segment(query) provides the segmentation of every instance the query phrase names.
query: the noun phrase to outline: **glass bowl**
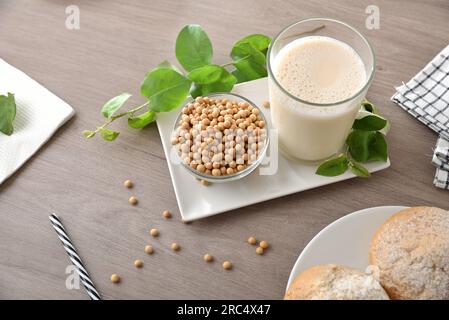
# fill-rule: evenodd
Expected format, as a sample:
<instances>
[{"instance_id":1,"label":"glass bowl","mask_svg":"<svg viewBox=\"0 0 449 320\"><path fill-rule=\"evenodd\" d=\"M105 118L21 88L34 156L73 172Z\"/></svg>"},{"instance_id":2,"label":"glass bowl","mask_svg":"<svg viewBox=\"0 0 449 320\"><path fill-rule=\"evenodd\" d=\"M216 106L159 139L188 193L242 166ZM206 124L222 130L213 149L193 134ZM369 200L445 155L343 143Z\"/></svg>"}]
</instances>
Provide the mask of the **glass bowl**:
<instances>
[{"instance_id":1,"label":"glass bowl","mask_svg":"<svg viewBox=\"0 0 449 320\"><path fill-rule=\"evenodd\" d=\"M231 101L242 102L246 102L254 108L259 110L259 115L265 123L265 133L264 144L261 150L259 150L257 158L249 164L242 170L231 174L215 176L203 173L193 168L183 160L179 154L178 150L174 150L182 166L192 175L196 178L201 180L205 180L209 182L218 183L238 180L248 175L256 169L261 163L265 157L269 142L269 130L266 118L261 109L256 104L244 97L233 93L215 93L203 96L213 99L227 99ZM176 119L172 132L172 136L177 135L180 120L182 119L182 107L180 111ZM195 99L191 98L182 106L186 106L190 103L194 103Z\"/></svg>"}]
</instances>

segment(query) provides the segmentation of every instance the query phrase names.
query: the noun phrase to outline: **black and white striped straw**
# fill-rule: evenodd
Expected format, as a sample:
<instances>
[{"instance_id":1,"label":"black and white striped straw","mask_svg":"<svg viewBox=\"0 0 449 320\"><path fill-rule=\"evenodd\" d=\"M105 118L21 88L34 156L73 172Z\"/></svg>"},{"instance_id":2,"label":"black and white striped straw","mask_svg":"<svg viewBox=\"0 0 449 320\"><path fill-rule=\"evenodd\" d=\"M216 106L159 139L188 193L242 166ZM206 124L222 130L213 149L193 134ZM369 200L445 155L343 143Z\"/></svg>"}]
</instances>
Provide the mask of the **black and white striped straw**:
<instances>
[{"instance_id":1,"label":"black and white striped straw","mask_svg":"<svg viewBox=\"0 0 449 320\"><path fill-rule=\"evenodd\" d=\"M84 287L89 296L93 300L102 300L92 281L87 271L72 242L60 220L58 216L53 213L49 217L53 227L62 243L65 250L70 259L75 266Z\"/></svg>"}]
</instances>

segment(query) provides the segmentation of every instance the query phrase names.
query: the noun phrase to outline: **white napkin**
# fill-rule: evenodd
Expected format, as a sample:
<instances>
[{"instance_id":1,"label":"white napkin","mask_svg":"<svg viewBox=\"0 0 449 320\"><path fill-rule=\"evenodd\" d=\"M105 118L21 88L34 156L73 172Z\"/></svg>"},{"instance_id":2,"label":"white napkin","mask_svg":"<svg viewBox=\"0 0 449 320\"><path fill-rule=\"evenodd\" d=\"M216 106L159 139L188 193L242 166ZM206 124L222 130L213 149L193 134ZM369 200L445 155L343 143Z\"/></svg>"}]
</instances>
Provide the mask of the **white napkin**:
<instances>
[{"instance_id":1,"label":"white napkin","mask_svg":"<svg viewBox=\"0 0 449 320\"><path fill-rule=\"evenodd\" d=\"M0 132L0 184L24 164L55 132L55 131L74 115L74 111L69 105L35 81L19 70L8 64L4 60L0 59L0 94L13 93L15 96L17 111L16 117L13 123L14 131L11 136L7 136Z\"/></svg>"},{"instance_id":2,"label":"white napkin","mask_svg":"<svg viewBox=\"0 0 449 320\"><path fill-rule=\"evenodd\" d=\"M432 162L437 168L434 180L434 185L440 188L449 189L449 151L448 147L449 135L449 45L440 52L440 53L406 84L396 88L397 92L393 95L391 99L404 109L439 135L435 149L435 153Z\"/></svg>"}]
</instances>

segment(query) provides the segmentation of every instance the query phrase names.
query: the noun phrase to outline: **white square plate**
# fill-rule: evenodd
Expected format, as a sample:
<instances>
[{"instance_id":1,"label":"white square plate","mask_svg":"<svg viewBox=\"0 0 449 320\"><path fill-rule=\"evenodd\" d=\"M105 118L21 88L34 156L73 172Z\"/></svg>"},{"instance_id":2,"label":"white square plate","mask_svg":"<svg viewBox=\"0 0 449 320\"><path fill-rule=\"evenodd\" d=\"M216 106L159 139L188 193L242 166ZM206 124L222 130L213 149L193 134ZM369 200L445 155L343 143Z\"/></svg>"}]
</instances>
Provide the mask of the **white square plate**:
<instances>
[{"instance_id":1,"label":"white square plate","mask_svg":"<svg viewBox=\"0 0 449 320\"><path fill-rule=\"evenodd\" d=\"M157 123L173 184L180 212L184 221L191 221L279 197L333 183L355 177L355 175L349 172L336 177L323 177L315 174L317 164L285 159L280 152L277 174L272 175L259 175L257 169L247 177L236 181L212 184L206 187L202 185L189 174L186 169L170 160L170 154L172 147L170 142L172 131L179 109L170 112L158 114ZM268 100L268 85L267 78L236 85L232 92L246 97L257 105L261 106L263 101ZM372 162L365 165L371 173L390 167L390 160L386 162ZM271 119L270 110L261 107L269 123Z\"/></svg>"}]
</instances>

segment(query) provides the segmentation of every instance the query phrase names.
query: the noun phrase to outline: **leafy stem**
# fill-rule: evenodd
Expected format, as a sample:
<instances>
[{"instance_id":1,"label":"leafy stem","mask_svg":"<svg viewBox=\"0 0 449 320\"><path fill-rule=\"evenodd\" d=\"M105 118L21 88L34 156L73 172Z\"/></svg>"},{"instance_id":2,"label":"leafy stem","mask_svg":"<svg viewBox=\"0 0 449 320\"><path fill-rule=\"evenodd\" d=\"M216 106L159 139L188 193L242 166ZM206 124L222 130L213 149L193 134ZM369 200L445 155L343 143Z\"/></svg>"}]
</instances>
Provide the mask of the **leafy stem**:
<instances>
[{"instance_id":1,"label":"leafy stem","mask_svg":"<svg viewBox=\"0 0 449 320\"><path fill-rule=\"evenodd\" d=\"M348 165L350 170L356 175L360 177L365 178L370 177L371 175L367 168L365 167L361 164L357 162L353 159L349 150L349 146L346 147L346 151L345 153L348 160Z\"/></svg>"},{"instance_id":2,"label":"leafy stem","mask_svg":"<svg viewBox=\"0 0 449 320\"><path fill-rule=\"evenodd\" d=\"M107 130L107 127L113 122L117 119L127 116L130 118L134 118L136 112L140 111L140 110L149 105L149 101L146 102L136 107L124 112L115 115L115 114L110 116L106 122L102 125L97 127L96 129L92 131L88 130L83 131L83 135L87 138L91 138L95 136L97 133L103 133L103 138L108 141L112 141L112 140L108 140L108 136L110 138L109 139L113 137L113 141L118 135L118 132ZM104 133L105 134L110 134L105 137Z\"/></svg>"},{"instance_id":3,"label":"leafy stem","mask_svg":"<svg viewBox=\"0 0 449 320\"><path fill-rule=\"evenodd\" d=\"M198 25L191 24L184 27L179 33L176 40L175 50L176 58L184 70L180 70L167 61L163 61L154 69L148 72L141 86L141 95L148 100L144 104L124 112L118 113L118 111L132 95L123 93L113 98L102 107L102 115L107 119L105 123L94 130L83 131L83 135L87 138L92 138L99 132L105 141L114 141L120 133L107 129L111 123L120 118L127 117L129 127L136 129L141 129L153 122L158 112L167 112L179 107L186 99L189 94L193 98L216 92L230 92L236 83L267 77L266 62L266 55L271 39L265 35L257 34L250 35L241 39L235 43L230 53L232 61L221 65L212 64L213 51L211 42L205 31ZM147 107L147 111L136 116L136 113Z\"/></svg>"},{"instance_id":4,"label":"leafy stem","mask_svg":"<svg viewBox=\"0 0 449 320\"><path fill-rule=\"evenodd\" d=\"M235 61L231 61L227 63L221 65L219 66L223 68L227 67L237 64L246 60L250 60L248 59L251 58L251 55L248 55L244 57L236 60Z\"/></svg>"},{"instance_id":5,"label":"leafy stem","mask_svg":"<svg viewBox=\"0 0 449 320\"><path fill-rule=\"evenodd\" d=\"M113 116L110 120L110 121L107 122L108 124L119 118L126 116L133 118L136 112L149 105L149 101L146 102L134 108L124 112L118 114Z\"/></svg>"},{"instance_id":6,"label":"leafy stem","mask_svg":"<svg viewBox=\"0 0 449 320\"><path fill-rule=\"evenodd\" d=\"M336 157L325 161L317 168L316 174L324 176L337 176L343 174L349 169L351 172L360 177L369 177L370 173L362 163L379 160L383 161L387 161L388 157L388 150L385 138L389 128L389 122L383 117L379 113L376 107L372 105L368 100L362 102L360 111L353 125L352 130L346 140L345 151Z\"/></svg>"}]
</instances>

